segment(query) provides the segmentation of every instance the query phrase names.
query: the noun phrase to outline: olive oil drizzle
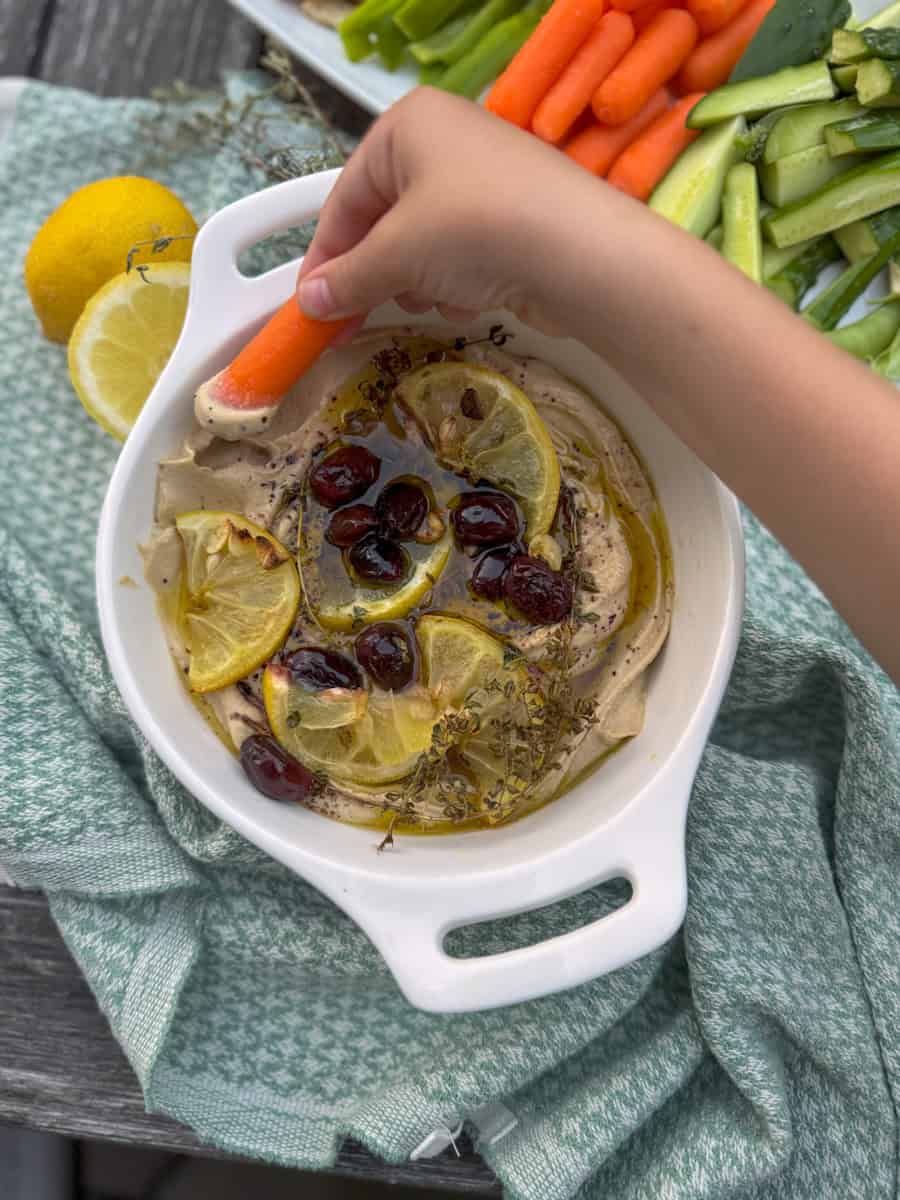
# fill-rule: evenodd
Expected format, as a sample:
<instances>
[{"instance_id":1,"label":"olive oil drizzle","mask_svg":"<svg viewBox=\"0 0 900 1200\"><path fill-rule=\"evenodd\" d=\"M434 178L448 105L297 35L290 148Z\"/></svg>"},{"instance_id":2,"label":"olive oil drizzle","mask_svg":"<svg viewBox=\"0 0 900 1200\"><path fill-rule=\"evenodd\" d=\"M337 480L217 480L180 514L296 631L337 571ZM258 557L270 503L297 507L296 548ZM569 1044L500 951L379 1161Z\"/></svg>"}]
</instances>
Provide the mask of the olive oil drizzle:
<instances>
[{"instance_id":1,"label":"olive oil drizzle","mask_svg":"<svg viewBox=\"0 0 900 1200\"><path fill-rule=\"evenodd\" d=\"M342 386L326 410L326 420L338 431L341 444L363 444L383 461L379 479L358 502L371 504L387 482L412 475L425 482L434 510L447 522L454 498L476 484L442 467L407 414L400 410L391 394L399 376L427 361L463 361L465 342L444 343L429 337L397 337L390 350L383 352ZM447 821L421 823L415 819L412 802L419 790L442 775L479 785L461 749L486 698L471 695L461 711L444 716L435 732L435 752L430 766L422 762L401 791L385 794L382 810L361 825L386 832L386 845L396 833L432 835L476 830L525 816L574 786L575 781L536 801L527 795L540 781L540 774L491 809L474 812L458 790L450 789ZM619 628L608 635L598 633L598 649L628 630L639 613L654 604L661 588L672 587L672 561L666 524L657 505L648 523L610 482L597 456L588 446L577 447L591 464L620 525L632 560L627 609ZM547 658L540 665L548 694L555 695L557 730L544 737L541 768L545 773L559 763L569 737L580 735L591 720L591 703L578 697L570 682L571 644L580 619L577 610L549 638ZM442 612L474 621L500 640L522 624L501 605L478 600L468 589L473 559L454 544L447 565L432 588L405 617L411 627L425 613ZM297 501L300 512L298 560L305 587L313 574L320 576L319 587L353 587L342 552L323 538L329 514L301 487ZM552 533L563 546L564 570L581 571L577 514L561 502ZM195 705L223 743L234 753L234 745L206 700L187 691ZM352 631L322 630L322 643L352 655L352 642L362 625L360 621ZM306 637L310 619L315 620L315 589L305 591L312 611L300 605ZM579 771L579 781L620 746L621 742ZM167 621L177 620L172 599L159 597ZM521 741L535 738L535 728L517 731Z\"/></svg>"}]
</instances>

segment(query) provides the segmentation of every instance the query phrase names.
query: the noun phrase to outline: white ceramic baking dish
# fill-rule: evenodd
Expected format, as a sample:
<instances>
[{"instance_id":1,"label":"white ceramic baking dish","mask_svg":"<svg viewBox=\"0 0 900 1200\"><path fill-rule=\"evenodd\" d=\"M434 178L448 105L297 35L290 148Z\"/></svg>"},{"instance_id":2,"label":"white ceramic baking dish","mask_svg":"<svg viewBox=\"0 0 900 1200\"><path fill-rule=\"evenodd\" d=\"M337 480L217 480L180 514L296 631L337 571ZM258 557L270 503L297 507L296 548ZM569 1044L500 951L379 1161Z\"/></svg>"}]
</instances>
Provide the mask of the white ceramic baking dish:
<instances>
[{"instance_id":1,"label":"white ceramic baking dish","mask_svg":"<svg viewBox=\"0 0 900 1200\"><path fill-rule=\"evenodd\" d=\"M517 352L537 354L583 384L618 419L648 464L668 520L673 546L676 600L670 638L652 673L645 730L568 796L507 827L450 836L401 838L389 852L376 853L377 834L265 799L248 784L236 759L227 754L185 695L167 651L151 591L144 583L138 548L153 523L156 462L178 445L192 423L192 395L197 385L223 366L294 287L297 262L249 279L237 271L237 255L268 234L315 217L338 176L332 172L279 185L239 201L210 218L195 242L189 307L182 336L121 453L101 515L97 551L98 598L103 641L116 682L135 721L166 764L197 798L251 841L320 889L360 925L378 948L410 1003L437 1012L476 1010L523 1001L588 981L647 954L678 930L686 905L684 826L692 780L732 666L742 613L744 549L735 499L604 363L577 343L540 336L501 313ZM454 927L542 907L616 876L628 877L634 891L629 902L610 916L537 945L481 958L450 958L442 948L445 933ZM388 305L371 315L369 325L409 322L400 310ZM142 582L138 588L120 586L123 575Z\"/></svg>"}]
</instances>

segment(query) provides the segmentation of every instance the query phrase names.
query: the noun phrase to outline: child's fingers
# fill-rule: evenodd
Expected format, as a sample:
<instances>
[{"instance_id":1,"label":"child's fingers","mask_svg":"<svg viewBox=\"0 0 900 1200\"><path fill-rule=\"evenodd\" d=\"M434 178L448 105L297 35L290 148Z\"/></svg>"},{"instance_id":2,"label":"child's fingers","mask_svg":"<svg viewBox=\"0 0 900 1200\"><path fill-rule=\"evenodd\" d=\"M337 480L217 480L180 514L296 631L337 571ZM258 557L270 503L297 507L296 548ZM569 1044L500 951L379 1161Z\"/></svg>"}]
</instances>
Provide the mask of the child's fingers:
<instances>
[{"instance_id":1,"label":"child's fingers","mask_svg":"<svg viewBox=\"0 0 900 1200\"><path fill-rule=\"evenodd\" d=\"M419 315L427 312L434 307L434 301L413 292L408 292L396 297L396 303L405 311L413 315Z\"/></svg>"},{"instance_id":2,"label":"child's fingers","mask_svg":"<svg viewBox=\"0 0 900 1200\"><path fill-rule=\"evenodd\" d=\"M419 248L410 232L415 223L405 215L405 203L395 205L347 251L332 258L300 277L297 295L301 309L308 315L321 320L365 314L382 303L406 293L418 291Z\"/></svg>"},{"instance_id":3,"label":"child's fingers","mask_svg":"<svg viewBox=\"0 0 900 1200\"><path fill-rule=\"evenodd\" d=\"M365 321L365 316L360 316L350 320L347 325L332 343L333 347L337 348L353 340L359 330L363 325Z\"/></svg>"},{"instance_id":4,"label":"child's fingers","mask_svg":"<svg viewBox=\"0 0 900 1200\"><path fill-rule=\"evenodd\" d=\"M393 172L390 160L390 139L384 131L384 121L379 119L345 165L320 214L316 233L299 271L299 279L304 278L326 262L348 251L358 244L398 199L392 182Z\"/></svg>"},{"instance_id":5,"label":"child's fingers","mask_svg":"<svg viewBox=\"0 0 900 1200\"><path fill-rule=\"evenodd\" d=\"M439 303L436 307L440 315L446 320L451 323L466 323L476 320L481 315L478 310L458 306Z\"/></svg>"}]
</instances>

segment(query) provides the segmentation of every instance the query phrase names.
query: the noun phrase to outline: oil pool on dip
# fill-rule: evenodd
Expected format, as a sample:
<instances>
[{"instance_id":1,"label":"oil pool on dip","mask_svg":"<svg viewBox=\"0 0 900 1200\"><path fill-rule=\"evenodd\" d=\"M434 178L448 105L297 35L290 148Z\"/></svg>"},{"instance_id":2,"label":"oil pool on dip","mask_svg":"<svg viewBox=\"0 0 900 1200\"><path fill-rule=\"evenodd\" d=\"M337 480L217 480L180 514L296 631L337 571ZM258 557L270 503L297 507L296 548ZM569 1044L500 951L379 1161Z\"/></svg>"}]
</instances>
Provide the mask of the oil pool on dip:
<instances>
[{"instance_id":1,"label":"oil pool on dip","mask_svg":"<svg viewBox=\"0 0 900 1200\"><path fill-rule=\"evenodd\" d=\"M156 522L144 551L147 578L157 592L170 651L191 696L262 794L341 820L407 832L442 832L490 826L519 817L563 793L643 726L647 673L669 631L674 586L665 523L648 476L620 429L588 394L547 364L509 353L501 327L475 340L404 328L368 330L320 359L261 428L224 429L198 405L198 421L183 445L159 464Z\"/></svg>"}]
</instances>

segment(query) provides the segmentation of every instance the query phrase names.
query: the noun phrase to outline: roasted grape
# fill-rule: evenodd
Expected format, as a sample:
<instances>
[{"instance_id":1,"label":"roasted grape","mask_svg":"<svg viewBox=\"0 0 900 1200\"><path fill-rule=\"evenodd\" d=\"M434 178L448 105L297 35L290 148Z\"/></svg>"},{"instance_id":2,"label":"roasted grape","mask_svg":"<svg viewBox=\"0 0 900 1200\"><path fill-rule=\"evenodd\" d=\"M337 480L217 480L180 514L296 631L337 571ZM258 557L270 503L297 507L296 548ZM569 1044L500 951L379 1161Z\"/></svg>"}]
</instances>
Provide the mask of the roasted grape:
<instances>
[{"instance_id":1,"label":"roasted grape","mask_svg":"<svg viewBox=\"0 0 900 1200\"><path fill-rule=\"evenodd\" d=\"M363 446L349 445L335 450L313 468L309 477L309 486L316 499L325 507L335 508L353 501L365 493L377 480L380 469L380 459Z\"/></svg>"},{"instance_id":2,"label":"roasted grape","mask_svg":"<svg viewBox=\"0 0 900 1200\"><path fill-rule=\"evenodd\" d=\"M382 491L376 503L380 531L385 537L400 541L413 539L429 512L429 500L422 488L409 481L401 480L390 484Z\"/></svg>"},{"instance_id":3,"label":"roasted grape","mask_svg":"<svg viewBox=\"0 0 900 1200\"><path fill-rule=\"evenodd\" d=\"M555 571L541 559L524 554L515 556L510 563L503 581L504 595L508 603L530 623L542 625L556 624L568 616L572 608L573 594L571 584L563 573Z\"/></svg>"},{"instance_id":4,"label":"roasted grape","mask_svg":"<svg viewBox=\"0 0 900 1200\"><path fill-rule=\"evenodd\" d=\"M341 548L349 548L368 534L374 531L377 525L376 511L372 506L364 504L353 504L334 512L326 531L326 538L331 544Z\"/></svg>"},{"instance_id":5,"label":"roasted grape","mask_svg":"<svg viewBox=\"0 0 900 1200\"><path fill-rule=\"evenodd\" d=\"M415 657L410 636L402 626L394 623L382 622L370 626L360 633L355 642L355 653L360 664L377 685L386 690L399 691L410 683L415 671Z\"/></svg>"},{"instance_id":6,"label":"roasted grape","mask_svg":"<svg viewBox=\"0 0 900 1200\"><path fill-rule=\"evenodd\" d=\"M472 491L462 494L452 512L452 521L457 538L462 545L485 546L511 542L517 537L519 530L519 517L515 504L511 498L500 493Z\"/></svg>"},{"instance_id":7,"label":"roasted grape","mask_svg":"<svg viewBox=\"0 0 900 1200\"><path fill-rule=\"evenodd\" d=\"M286 659L284 664L290 672L293 681L313 691L317 691L334 688L359 689L364 685L358 666L350 659L336 651L314 646L303 646L293 651Z\"/></svg>"},{"instance_id":8,"label":"roasted grape","mask_svg":"<svg viewBox=\"0 0 900 1200\"><path fill-rule=\"evenodd\" d=\"M315 789L316 783L315 775L289 754L271 737L261 734L254 734L244 740L240 750L240 761L244 771L255 788L264 795L274 800L290 803L303 803Z\"/></svg>"},{"instance_id":9,"label":"roasted grape","mask_svg":"<svg viewBox=\"0 0 900 1200\"><path fill-rule=\"evenodd\" d=\"M347 553L349 564L353 572L358 578L366 583L385 586L400 582L407 576L410 566L409 556L400 545L376 534L370 534L354 545Z\"/></svg>"},{"instance_id":10,"label":"roasted grape","mask_svg":"<svg viewBox=\"0 0 900 1200\"><path fill-rule=\"evenodd\" d=\"M471 578L471 589L477 596L495 602L502 599L504 578L514 551L509 546L485 551L476 561Z\"/></svg>"}]
</instances>

